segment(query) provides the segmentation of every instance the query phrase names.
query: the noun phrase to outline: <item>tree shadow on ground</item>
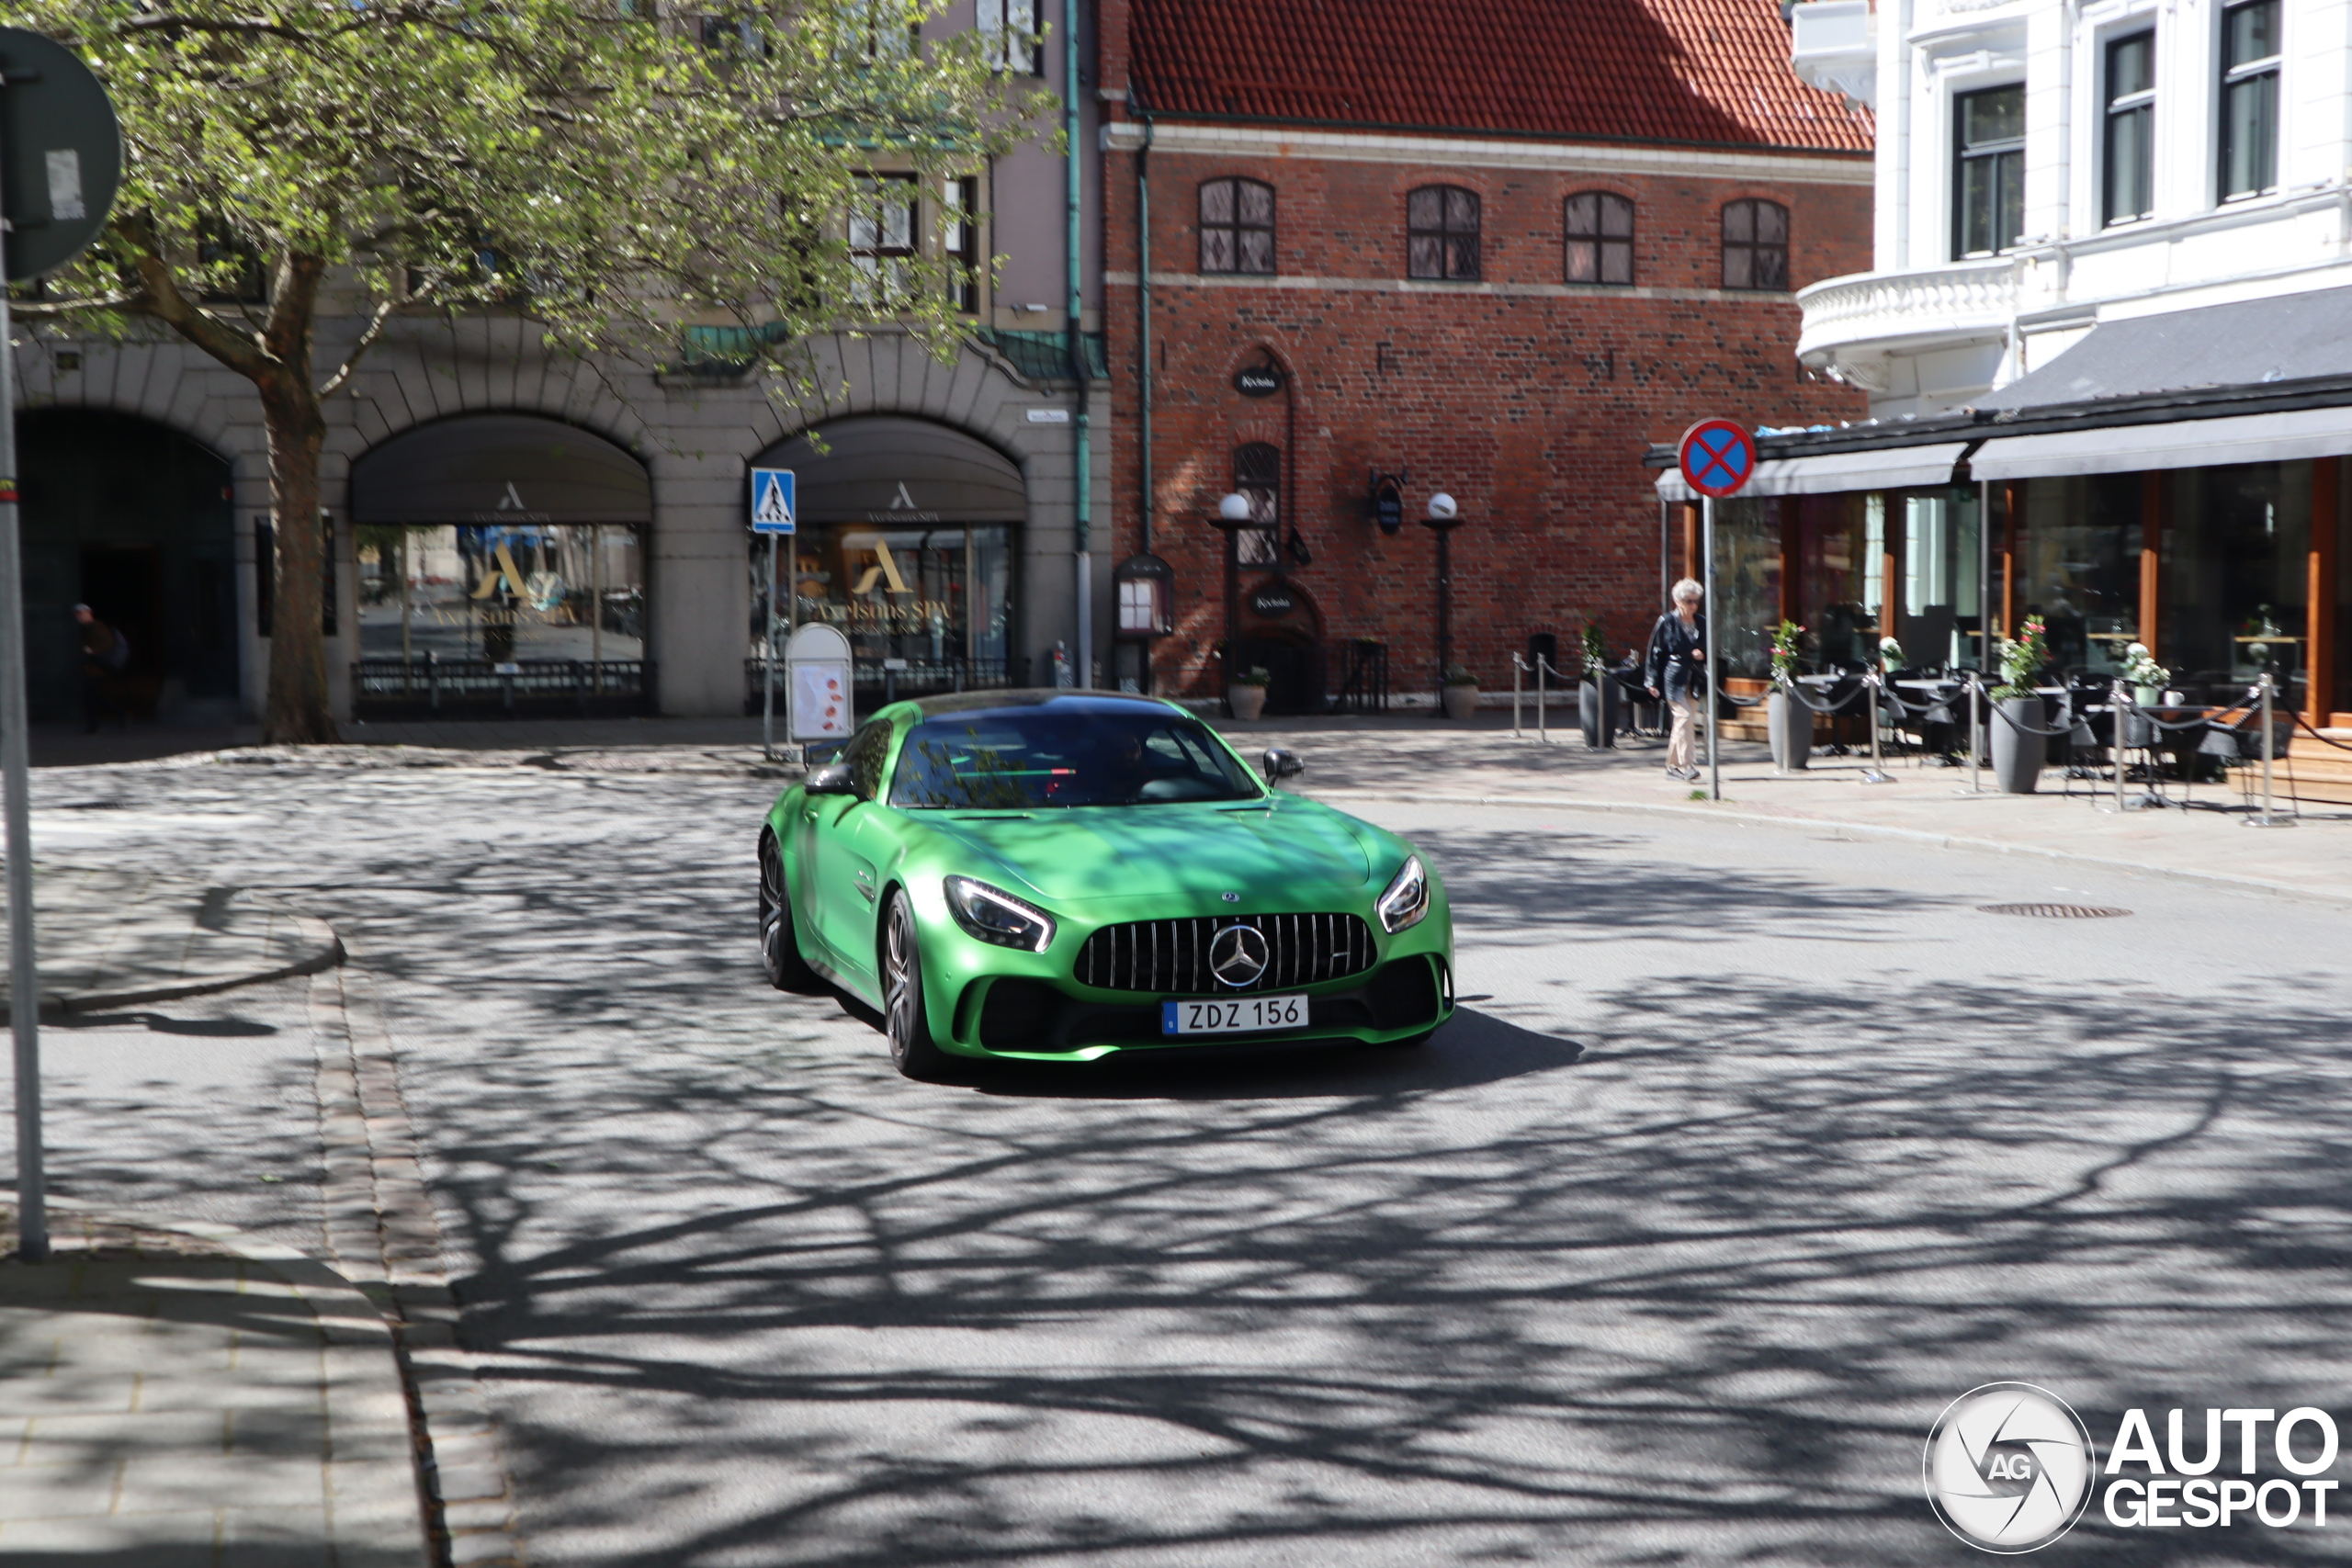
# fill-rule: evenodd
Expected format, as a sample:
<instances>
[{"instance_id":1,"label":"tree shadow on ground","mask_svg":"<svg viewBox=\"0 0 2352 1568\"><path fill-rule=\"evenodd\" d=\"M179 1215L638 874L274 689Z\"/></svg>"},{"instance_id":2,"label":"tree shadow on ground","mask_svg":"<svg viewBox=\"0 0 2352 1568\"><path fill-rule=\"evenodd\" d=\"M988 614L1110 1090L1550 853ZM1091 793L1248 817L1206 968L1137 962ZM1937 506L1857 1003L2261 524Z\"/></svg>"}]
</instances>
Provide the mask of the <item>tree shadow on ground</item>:
<instances>
[{"instance_id":1,"label":"tree shadow on ground","mask_svg":"<svg viewBox=\"0 0 2352 1568\"><path fill-rule=\"evenodd\" d=\"M662 813L658 792L554 778L357 783L321 775L273 782L292 814L364 813L370 834L319 852L319 896L404 983L387 987L476 1350L501 1409L536 1562L638 1564L1256 1563L1950 1564L1958 1551L1919 1498L1919 1445L1938 1411L1978 1382L2024 1377L2061 1391L2103 1438L2124 1406L2349 1404L2340 1346L2352 1325L2352 1103L2335 976L2186 977L2171 989L2018 976L1871 973L1869 984L1662 973L1583 996L1574 1059L1536 1017L1481 1007L1418 1064L1355 1062L1107 1094L944 1090L898 1080L877 1042L820 998L779 998L758 982L750 928L752 790ZM1506 948L1564 930L1648 939L1707 916L1723 929L1847 941L1959 902L1763 872L1681 890L1670 851L1451 833L1430 836L1477 940ZM2306 1562L2326 1540L2281 1530L2115 1532L2092 1517L2064 1548L2090 1564ZM157 1162L195 1157L219 1132L185 1110L142 1127Z\"/></svg>"}]
</instances>

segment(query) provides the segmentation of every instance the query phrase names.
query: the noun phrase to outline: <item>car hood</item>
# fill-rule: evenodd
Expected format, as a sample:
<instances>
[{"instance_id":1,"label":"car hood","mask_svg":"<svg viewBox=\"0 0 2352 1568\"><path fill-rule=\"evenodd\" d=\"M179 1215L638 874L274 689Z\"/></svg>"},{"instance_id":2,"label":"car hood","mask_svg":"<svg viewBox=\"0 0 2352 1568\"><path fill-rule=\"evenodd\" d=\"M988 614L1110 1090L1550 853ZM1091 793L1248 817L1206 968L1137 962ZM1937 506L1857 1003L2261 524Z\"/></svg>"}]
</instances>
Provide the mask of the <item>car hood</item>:
<instances>
[{"instance_id":1,"label":"car hood","mask_svg":"<svg viewBox=\"0 0 2352 1568\"><path fill-rule=\"evenodd\" d=\"M1369 856L1345 818L1303 800L1283 795L1269 805L1157 805L1125 807L1080 807L1020 814L925 814L926 827L988 854L1040 895L1057 900L1164 896L1194 897L1230 890L1263 896L1293 893L1304 886L1359 887L1372 875Z\"/></svg>"}]
</instances>

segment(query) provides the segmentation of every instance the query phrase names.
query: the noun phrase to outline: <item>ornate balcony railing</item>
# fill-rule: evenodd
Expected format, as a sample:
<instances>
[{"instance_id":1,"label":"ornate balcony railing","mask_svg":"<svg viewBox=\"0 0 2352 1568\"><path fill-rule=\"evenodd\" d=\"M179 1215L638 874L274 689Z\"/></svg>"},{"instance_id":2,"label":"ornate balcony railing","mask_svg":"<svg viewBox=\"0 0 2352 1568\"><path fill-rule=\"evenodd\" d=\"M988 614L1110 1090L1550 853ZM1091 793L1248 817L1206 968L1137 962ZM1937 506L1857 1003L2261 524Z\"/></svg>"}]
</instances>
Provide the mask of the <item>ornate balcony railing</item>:
<instances>
[{"instance_id":1,"label":"ornate balcony railing","mask_svg":"<svg viewBox=\"0 0 2352 1568\"><path fill-rule=\"evenodd\" d=\"M1935 269L1856 275L1826 280L1798 291L1796 299L1804 313L1798 352L1800 355L1868 349L1875 343L1915 344L1940 337L1973 338L2006 332L2019 302L2018 275L2015 260L2007 258Z\"/></svg>"}]
</instances>

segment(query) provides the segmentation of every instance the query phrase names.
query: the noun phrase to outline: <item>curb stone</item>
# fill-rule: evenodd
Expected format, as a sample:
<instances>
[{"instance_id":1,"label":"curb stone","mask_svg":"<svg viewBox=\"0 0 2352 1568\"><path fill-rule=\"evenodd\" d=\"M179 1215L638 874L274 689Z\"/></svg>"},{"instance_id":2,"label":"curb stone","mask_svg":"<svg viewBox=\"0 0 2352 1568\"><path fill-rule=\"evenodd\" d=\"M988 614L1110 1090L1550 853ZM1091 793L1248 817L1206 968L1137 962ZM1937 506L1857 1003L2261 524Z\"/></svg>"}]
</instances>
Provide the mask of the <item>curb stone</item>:
<instances>
[{"instance_id":1,"label":"curb stone","mask_svg":"<svg viewBox=\"0 0 2352 1568\"><path fill-rule=\"evenodd\" d=\"M313 976L310 1000L325 1173L324 1187L329 1249L390 1320L408 1390L418 1461L419 1494L435 1562L443 1568L523 1564L513 1492L492 1412L479 1382L477 1360L458 1340L460 1310L443 1267L440 1228L418 1164L418 1145L401 1089L394 1044L380 1013L373 975L356 963Z\"/></svg>"}]
</instances>

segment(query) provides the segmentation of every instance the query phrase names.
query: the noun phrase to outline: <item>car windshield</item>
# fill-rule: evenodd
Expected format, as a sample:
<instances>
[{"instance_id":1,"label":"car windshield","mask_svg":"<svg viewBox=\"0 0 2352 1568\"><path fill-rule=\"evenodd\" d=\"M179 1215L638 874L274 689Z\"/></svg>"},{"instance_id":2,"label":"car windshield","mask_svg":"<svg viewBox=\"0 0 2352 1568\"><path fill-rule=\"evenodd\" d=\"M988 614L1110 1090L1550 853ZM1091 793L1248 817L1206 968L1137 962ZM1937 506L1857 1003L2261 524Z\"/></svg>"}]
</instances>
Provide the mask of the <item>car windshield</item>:
<instances>
[{"instance_id":1,"label":"car windshield","mask_svg":"<svg viewBox=\"0 0 2352 1568\"><path fill-rule=\"evenodd\" d=\"M912 728L902 748L888 799L895 807L1010 809L1259 799L1261 793L1252 775L1195 719L1167 710L1136 704L1130 712L1060 708L1000 709L930 717Z\"/></svg>"}]
</instances>

